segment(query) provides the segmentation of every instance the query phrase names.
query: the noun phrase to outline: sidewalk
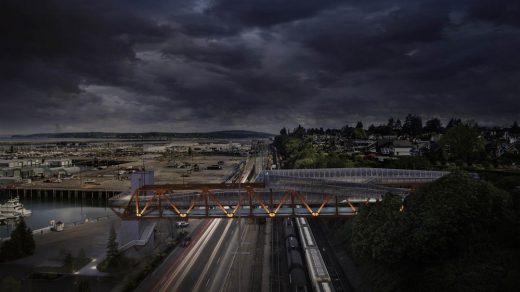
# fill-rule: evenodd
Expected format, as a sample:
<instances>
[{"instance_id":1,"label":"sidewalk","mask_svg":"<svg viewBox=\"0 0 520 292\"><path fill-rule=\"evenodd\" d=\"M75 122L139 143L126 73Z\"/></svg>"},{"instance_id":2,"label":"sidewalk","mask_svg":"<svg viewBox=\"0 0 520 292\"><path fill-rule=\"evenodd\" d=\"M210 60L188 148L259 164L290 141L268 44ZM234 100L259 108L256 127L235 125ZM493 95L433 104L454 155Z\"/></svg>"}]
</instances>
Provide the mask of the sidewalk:
<instances>
[{"instance_id":1,"label":"sidewalk","mask_svg":"<svg viewBox=\"0 0 520 292\"><path fill-rule=\"evenodd\" d=\"M100 255L92 260L89 264L85 265L83 268L73 274L85 276L95 276L102 277L109 276L109 274L107 273L101 272L97 269L97 265L103 261L106 257L106 253L102 253L104 254Z\"/></svg>"}]
</instances>

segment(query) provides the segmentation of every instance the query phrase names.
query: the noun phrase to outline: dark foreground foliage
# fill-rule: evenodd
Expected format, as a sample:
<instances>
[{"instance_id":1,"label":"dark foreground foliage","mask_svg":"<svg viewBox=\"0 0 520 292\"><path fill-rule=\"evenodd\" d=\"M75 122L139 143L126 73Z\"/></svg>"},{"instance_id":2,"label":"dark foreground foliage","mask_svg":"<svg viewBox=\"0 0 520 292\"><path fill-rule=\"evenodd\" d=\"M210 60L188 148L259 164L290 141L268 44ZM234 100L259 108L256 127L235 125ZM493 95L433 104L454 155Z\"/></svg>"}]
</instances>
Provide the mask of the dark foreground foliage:
<instances>
[{"instance_id":1,"label":"dark foreground foliage","mask_svg":"<svg viewBox=\"0 0 520 292\"><path fill-rule=\"evenodd\" d=\"M32 231L26 224L22 217L12 232L10 239L3 242L0 248L0 261L7 261L16 259L24 257L33 254L35 247L35 242L33 237Z\"/></svg>"},{"instance_id":2,"label":"dark foreground foliage","mask_svg":"<svg viewBox=\"0 0 520 292\"><path fill-rule=\"evenodd\" d=\"M401 212L401 198L391 194L386 195L381 202L362 207L358 215L343 227L345 237L349 237L346 247L364 267L366 277L373 280L366 286L375 291L516 291L520 285L520 230L518 206L513 203L512 196L519 195L501 190L484 181L476 180L464 173L453 173L409 195L404 202L404 208Z\"/></svg>"}]
</instances>

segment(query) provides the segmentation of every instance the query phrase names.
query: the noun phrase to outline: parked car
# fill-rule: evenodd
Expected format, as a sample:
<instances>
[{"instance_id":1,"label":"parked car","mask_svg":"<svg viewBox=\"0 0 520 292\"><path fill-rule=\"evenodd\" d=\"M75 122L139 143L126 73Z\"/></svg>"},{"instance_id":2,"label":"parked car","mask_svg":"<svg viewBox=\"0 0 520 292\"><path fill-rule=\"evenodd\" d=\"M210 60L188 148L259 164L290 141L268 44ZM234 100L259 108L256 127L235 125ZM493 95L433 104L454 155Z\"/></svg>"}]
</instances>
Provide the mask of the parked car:
<instances>
[{"instance_id":1,"label":"parked car","mask_svg":"<svg viewBox=\"0 0 520 292\"><path fill-rule=\"evenodd\" d=\"M189 222L185 221L178 221L177 223L177 227L181 228L185 228L185 227L189 226Z\"/></svg>"},{"instance_id":2,"label":"parked car","mask_svg":"<svg viewBox=\"0 0 520 292\"><path fill-rule=\"evenodd\" d=\"M184 238L182 242L182 246L185 247L189 246L189 245L191 242L191 238L192 237L188 236Z\"/></svg>"}]
</instances>

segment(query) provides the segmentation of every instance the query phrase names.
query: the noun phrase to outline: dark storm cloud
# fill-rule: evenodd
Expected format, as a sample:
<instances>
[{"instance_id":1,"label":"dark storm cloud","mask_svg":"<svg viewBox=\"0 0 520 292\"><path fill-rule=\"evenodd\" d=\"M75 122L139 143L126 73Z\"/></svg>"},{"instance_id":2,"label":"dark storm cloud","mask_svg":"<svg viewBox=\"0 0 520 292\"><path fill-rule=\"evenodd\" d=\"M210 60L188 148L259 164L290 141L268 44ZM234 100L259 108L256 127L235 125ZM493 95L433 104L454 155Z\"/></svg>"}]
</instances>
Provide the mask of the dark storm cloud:
<instances>
[{"instance_id":1,"label":"dark storm cloud","mask_svg":"<svg viewBox=\"0 0 520 292\"><path fill-rule=\"evenodd\" d=\"M502 0L476 0L471 2L469 14L476 19L487 21L500 25L505 24L520 26L520 1Z\"/></svg>"},{"instance_id":2,"label":"dark storm cloud","mask_svg":"<svg viewBox=\"0 0 520 292\"><path fill-rule=\"evenodd\" d=\"M163 49L163 53L168 56L183 57L195 61L214 64L229 68L248 68L260 66L260 54L253 49L249 48L244 44L240 42L236 42L231 39L225 39L218 41L210 41L194 42L188 39L184 39L178 42L174 41L173 44Z\"/></svg>"},{"instance_id":3,"label":"dark storm cloud","mask_svg":"<svg viewBox=\"0 0 520 292\"><path fill-rule=\"evenodd\" d=\"M131 62L135 61L135 54L132 48L132 44L139 41L151 41L155 38L164 38L167 34L166 29L159 27L144 19L128 14L124 14L108 4L91 5L89 1L45 1L3 1L0 10L0 34L2 38L0 49L1 74L8 81L22 81L27 86L33 86L43 89L55 88L67 91L77 89L78 81L84 79L94 82L118 82L123 77Z\"/></svg>"},{"instance_id":4,"label":"dark storm cloud","mask_svg":"<svg viewBox=\"0 0 520 292\"><path fill-rule=\"evenodd\" d=\"M300 123L306 126L340 126L347 122L364 120L366 124L413 112L428 117L435 115L445 118L457 116L502 124L519 118L520 42L520 4L512 0L435 0L309 1L250 0L242 1L215 0L141 1L137 0L97 1L76 0L70 1L47 0L35 1L0 1L0 95L4 114L0 116L0 133L52 131L57 123L63 130L153 130L176 131L213 130L224 128L243 128L275 132L282 126L291 126Z\"/></svg>"},{"instance_id":5,"label":"dark storm cloud","mask_svg":"<svg viewBox=\"0 0 520 292\"><path fill-rule=\"evenodd\" d=\"M81 95L80 84L122 84L131 74L131 68L137 60L132 45L138 42L153 42L164 39L169 33L168 29L157 25L151 21L120 9L118 5L101 2L93 4L89 1L60 1L44 0L42 1L1 1L0 6L0 77L1 81L0 90L4 109L14 109L2 124L37 125L53 117L67 105L67 111L75 110L76 106L96 101ZM16 122L17 114L30 112L30 116ZM82 102L76 103L76 99L83 98Z\"/></svg>"},{"instance_id":6,"label":"dark storm cloud","mask_svg":"<svg viewBox=\"0 0 520 292\"><path fill-rule=\"evenodd\" d=\"M296 20L304 19L316 15L321 11L338 5L343 2L340 0L323 0L319 1L309 0L245 0L241 1L229 0L220 0L215 2L216 4L211 7L208 12L226 20L239 23L248 26L269 26Z\"/></svg>"}]
</instances>

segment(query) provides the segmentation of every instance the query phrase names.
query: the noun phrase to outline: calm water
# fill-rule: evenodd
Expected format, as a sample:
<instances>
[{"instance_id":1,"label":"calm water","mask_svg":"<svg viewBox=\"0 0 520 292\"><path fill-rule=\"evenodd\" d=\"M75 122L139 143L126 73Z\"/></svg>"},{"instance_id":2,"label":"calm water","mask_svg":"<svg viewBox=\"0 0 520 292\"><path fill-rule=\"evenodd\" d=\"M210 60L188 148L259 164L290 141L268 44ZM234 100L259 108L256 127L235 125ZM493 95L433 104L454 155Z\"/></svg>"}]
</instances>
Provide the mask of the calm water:
<instances>
[{"instance_id":1,"label":"calm water","mask_svg":"<svg viewBox=\"0 0 520 292\"><path fill-rule=\"evenodd\" d=\"M53 220L69 223L83 221L87 218L94 218L113 214L112 210L108 208L104 200L98 201L87 199L82 200L56 201L49 200L45 201L38 200L20 199L25 208L31 210L32 214L29 216L24 218L28 226L33 230L49 226L49 221L55 219ZM0 237L7 237L12 229L14 227L7 225L0 225Z\"/></svg>"}]
</instances>

